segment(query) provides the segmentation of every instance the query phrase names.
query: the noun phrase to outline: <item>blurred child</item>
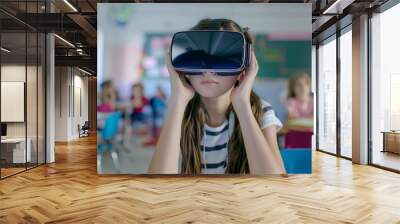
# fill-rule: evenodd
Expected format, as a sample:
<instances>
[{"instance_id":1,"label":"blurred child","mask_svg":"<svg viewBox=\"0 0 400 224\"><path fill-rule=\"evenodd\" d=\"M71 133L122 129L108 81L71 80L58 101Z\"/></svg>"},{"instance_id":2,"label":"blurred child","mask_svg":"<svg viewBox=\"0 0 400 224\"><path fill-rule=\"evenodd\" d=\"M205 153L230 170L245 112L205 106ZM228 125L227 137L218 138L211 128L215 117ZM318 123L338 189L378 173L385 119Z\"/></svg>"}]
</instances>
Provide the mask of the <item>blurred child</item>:
<instances>
[{"instance_id":1,"label":"blurred child","mask_svg":"<svg viewBox=\"0 0 400 224\"><path fill-rule=\"evenodd\" d=\"M144 143L144 146L155 146L159 135L162 124L164 118L164 114L167 106L166 105L166 96L163 90L159 85L157 89L155 96L150 99L150 105L152 109L152 135L151 139L147 142Z\"/></svg>"},{"instance_id":2,"label":"blurred child","mask_svg":"<svg viewBox=\"0 0 400 224\"><path fill-rule=\"evenodd\" d=\"M132 107L132 112L130 116L132 124L135 126L138 124L146 125L147 120L144 111L145 107L149 105L149 100L144 95L144 87L141 83L137 83L133 85L131 90L132 90L130 99ZM136 133L140 134L145 134L146 130L142 129L143 130Z\"/></svg>"},{"instance_id":3,"label":"blurred child","mask_svg":"<svg viewBox=\"0 0 400 224\"><path fill-rule=\"evenodd\" d=\"M108 80L102 83L100 87L101 87L100 98L100 103L97 107L97 110L98 112L107 113L113 112L116 108L116 92L114 88L113 89L112 81Z\"/></svg>"},{"instance_id":4,"label":"blurred child","mask_svg":"<svg viewBox=\"0 0 400 224\"><path fill-rule=\"evenodd\" d=\"M288 121L285 128L288 132L290 130L305 131L313 131L313 98L311 94L311 80L308 74L304 73L299 73L290 79L288 88L289 92L288 96L284 103L285 106L288 112Z\"/></svg>"},{"instance_id":5,"label":"blurred child","mask_svg":"<svg viewBox=\"0 0 400 224\"><path fill-rule=\"evenodd\" d=\"M281 132L285 134L284 141L285 148L310 148L312 144L313 124L313 98L311 94L311 80L308 74L304 73L299 73L292 78L289 82L289 93L287 98L284 103L288 113L288 118Z\"/></svg>"}]
</instances>

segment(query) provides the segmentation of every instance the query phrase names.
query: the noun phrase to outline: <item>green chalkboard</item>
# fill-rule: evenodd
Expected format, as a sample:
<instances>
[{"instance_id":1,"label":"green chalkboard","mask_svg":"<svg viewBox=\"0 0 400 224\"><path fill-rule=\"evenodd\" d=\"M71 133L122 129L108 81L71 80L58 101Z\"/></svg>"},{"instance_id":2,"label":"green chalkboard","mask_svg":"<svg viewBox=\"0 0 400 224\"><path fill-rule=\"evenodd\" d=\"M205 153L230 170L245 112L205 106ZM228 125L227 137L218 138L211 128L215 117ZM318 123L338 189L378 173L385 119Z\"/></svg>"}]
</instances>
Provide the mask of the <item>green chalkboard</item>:
<instances>
[{"instance_id":1,"label":"green chalkboard","mask_svg":"<svg viewBox=\"0 0 400 224\"><path fill-rule=\"evenodd\" d=\"M298 72L305 72L311 75L311 40L270 40L267 35L256 35L255 40L254 47L259 66L258 78L289 78Z\"/></svg>"}]
</instances>

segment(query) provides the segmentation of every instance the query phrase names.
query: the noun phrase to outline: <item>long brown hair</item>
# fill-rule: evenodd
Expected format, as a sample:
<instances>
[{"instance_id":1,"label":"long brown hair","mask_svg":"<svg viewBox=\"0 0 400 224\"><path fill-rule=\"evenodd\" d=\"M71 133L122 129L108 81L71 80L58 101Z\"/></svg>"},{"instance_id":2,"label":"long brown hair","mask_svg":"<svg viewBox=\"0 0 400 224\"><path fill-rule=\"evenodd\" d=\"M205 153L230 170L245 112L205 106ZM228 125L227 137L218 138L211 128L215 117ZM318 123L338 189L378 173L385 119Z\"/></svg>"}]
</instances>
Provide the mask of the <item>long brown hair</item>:
<instances>
[{"instance_id":1,"label":"long brown hair","mask_svg":"<svg viewBox=\"0 0 400 224\"><path fill-rule=\"evenodd\" d=\"M181 173L186 174L201 174L201 166L200 143L203 133L204 123L207 122L208 118L206 109L202 103L199 94L195 92L195 95L189 102L185 110L181 130L181 137L180 144L182 156ZM233 111L235 123L232 134L228 143L228 164L225 173L241 173L239 174L249 173L249 167L242 133L237 116L231 105L230 105L226 113L226 118L229 119L229 114ZM192 28L192 30L225 30L242 32L249 43L253 43L253 40L249 33L247 28L241 28L238 24L231 20L221 19L202 19L197 25ZM252 91L250 97L250 102L252 111L260 126L262 122L263 112L260 98Z\"/></svg>"}]
</instances>

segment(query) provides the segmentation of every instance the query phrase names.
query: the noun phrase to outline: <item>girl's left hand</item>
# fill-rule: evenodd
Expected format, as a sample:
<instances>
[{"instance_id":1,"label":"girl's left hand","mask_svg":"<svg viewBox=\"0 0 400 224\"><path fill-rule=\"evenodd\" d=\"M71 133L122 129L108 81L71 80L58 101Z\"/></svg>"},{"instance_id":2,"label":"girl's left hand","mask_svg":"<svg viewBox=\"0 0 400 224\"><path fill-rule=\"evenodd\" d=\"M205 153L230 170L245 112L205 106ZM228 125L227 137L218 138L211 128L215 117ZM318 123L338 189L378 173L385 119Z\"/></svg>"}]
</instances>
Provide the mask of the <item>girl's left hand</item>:
<instances>
[{"instance_id":1,"label":"girl's left hand","mask_svg":"<svg viewBox=\"0 0 400 224\"><path fill-rule=\"evenodd\" d=\"M245 72L240 75L239 85L236 87L234 87L232 91L230 96L232 104L234 108L239 108L241 107L250 105L250 96L254 81L259 69L257 60L255 56L254 50L252 48L251 55L251 61L249 66L245 71Z\"/></svg>"}]
</instances>

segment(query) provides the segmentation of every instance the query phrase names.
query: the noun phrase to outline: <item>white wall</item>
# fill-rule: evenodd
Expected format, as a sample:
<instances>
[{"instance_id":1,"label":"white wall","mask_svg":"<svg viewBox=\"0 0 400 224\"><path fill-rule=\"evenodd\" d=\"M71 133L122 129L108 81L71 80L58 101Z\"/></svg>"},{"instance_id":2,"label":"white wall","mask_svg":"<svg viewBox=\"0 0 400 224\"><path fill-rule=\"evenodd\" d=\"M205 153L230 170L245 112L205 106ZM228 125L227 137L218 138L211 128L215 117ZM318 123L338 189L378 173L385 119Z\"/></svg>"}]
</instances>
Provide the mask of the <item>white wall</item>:
<instances>
[{"instance_id":1,"label":"white wall","mask_svg":"<svg viewBox=\"0 0 400 224\"><path fill-rule=\"evenodd\" d=\"M56 67L55 98L55 141L69 141L78 138L78 124L83 125L84 122L88 120L88 78L81 72L75 68L69 67ZM81 106L81 114L79 106Z\"/></svg>"},{"instance_id":2,"label":"white wall","mask_svg":"<svg viewBox=\"0 0 400 224\"><path fill-rule=\"evenodd\" d=\"M75 69L74 81L73 86L74 84L74 91L75 92L71 93L75 95L70 98L75 100L74 101L71 105L75 105L72 109L71 130L70 134L73 138L77 138L79 137L78 128L77 129L78 124L83 125L85 121L88 121L88 78L86 77L81 76L82 73L81 73L77 75Z\"/></svg>"},{"instance_id":3,"label":"white wall","mask_svg":"<svg viewBox=\"0 0 400 224\"><path fill-rule=\"evenodd\" d=\"M69 116L68 109L68 102L69 98L68 93L68 87L70 83L68 73L68 67L56 67L55 70L55 141L68 141L68 128L67 121L68 121L67 117Z\"/></svg>"}]
</instances>

